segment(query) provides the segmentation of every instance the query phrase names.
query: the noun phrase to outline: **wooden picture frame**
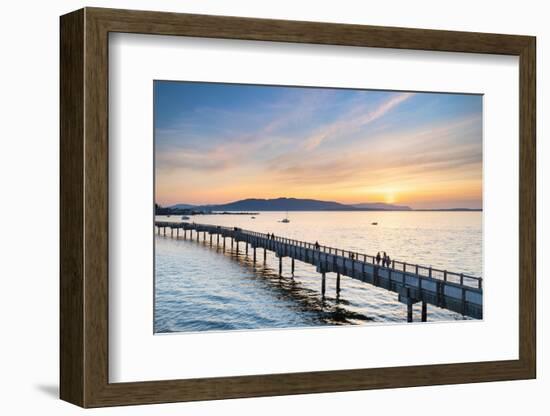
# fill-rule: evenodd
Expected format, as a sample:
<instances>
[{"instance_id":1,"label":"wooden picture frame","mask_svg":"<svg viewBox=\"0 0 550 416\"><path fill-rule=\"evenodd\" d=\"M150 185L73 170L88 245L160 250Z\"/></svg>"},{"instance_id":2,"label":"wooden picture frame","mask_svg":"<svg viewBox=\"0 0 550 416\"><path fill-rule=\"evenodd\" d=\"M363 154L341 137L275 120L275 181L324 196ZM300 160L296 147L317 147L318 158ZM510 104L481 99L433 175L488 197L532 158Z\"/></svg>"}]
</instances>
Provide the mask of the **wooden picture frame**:
<instances>
[{"instance_id":1,"label":"wooden picture frame","mask_svg":"<svg viewBox=\"0 0 550 416\"><path fill-rule=\"evenodd\" d=\"M535 37L523 36L322 23L92 8L86 8L61 16L61 88L60 95L61 125L60 306L60 395L62 399L83 407L91 407L344 391L536 378L536 160L535 137L536 120L535 59ZM108 139L108 36L110 32L286 42L510 55L518 56L520 69L519 114L520 126L519 249L519 359L514 360L297 373L122 383L109 383L108 374Z\"/></svg>"}]
</instances>

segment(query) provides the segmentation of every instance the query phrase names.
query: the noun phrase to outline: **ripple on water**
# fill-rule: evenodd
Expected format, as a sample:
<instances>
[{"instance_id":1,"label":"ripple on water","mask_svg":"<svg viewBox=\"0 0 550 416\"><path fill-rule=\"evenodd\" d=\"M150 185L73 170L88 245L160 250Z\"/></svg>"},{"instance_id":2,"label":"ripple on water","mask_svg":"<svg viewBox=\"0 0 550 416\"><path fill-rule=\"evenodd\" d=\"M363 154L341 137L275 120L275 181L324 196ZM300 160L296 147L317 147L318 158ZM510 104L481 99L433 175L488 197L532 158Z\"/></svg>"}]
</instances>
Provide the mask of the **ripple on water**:
<instances>
[{"instance_id":1,"label":"ripple on water","mask_svg":"<svg viewBox=\"0 0 550 416\"><path fill-rule=\"evenodd\" d=\"M313 266L296 261L295 276L289 275L290 261L285 258L282 277L278 277L278 259L269 251L264 265L262 249L258 252L257 263L253 263L251 250L247 257L242 249L238 254L227 245L225 253L214 237L212 248L208 243L159 236L155 237L155 333L307 327L330 325L353 325L386 322L406 322L406 308L396 300L396 294L346 277L341 277L342 292L339 298L335 297L336 283L335 274L327 274L326 297L323 301L320 296L320 276ZM311 241L372 254L385 250L395 259L481 275L481 213L404 213L369 213L349 213L340 221L345 225L337 230L334 222L325 219L343 213L321 213L325 221L321 227L314 227L320 213L293 213L291 223L283 226L275 221L281 213L261 213L254 222L244 216L197 216L197 222L239 226L243 228ZM460 315L428 305L428 321L446 321L465 319ZM368 216L358 226L352 217L360 214ZM378 220L380 227L369 226L373 219ZM415 316L419 316L420 306L414 305Z\"/></svg>"}]
</instances>

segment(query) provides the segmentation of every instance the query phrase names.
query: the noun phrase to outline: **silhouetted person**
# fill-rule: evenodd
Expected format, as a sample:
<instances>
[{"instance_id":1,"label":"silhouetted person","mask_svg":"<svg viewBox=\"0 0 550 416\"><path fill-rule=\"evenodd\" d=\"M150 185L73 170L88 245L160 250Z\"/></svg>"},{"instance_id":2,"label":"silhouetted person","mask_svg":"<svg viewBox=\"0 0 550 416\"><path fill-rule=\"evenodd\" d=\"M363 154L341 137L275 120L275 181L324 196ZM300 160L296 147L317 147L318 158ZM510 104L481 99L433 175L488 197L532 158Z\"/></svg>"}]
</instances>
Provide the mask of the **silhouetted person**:
<instances>
[{"instance_id":1,"label":"silhouetted person","mask_svg":"<svg viewBox=\"0 0 550 416\"><path fill-rule=\"evenodd\" d=\"M378 252L376 256L376 261L379 266L381 259L381 257L380 252Z\"/></svg>"},{"instance_id":2,"label":"silhouetted person","mask_svg":"<svg viewBox=\"0 0 550 416\"><path fill-rule=\"evenodd\" d=\"M275 236L273 232L272 235L272 239L275 240Z\"/></svg>"},{"instance_id":3,"label":"silhouetted person","mask_svg":"<svg viewBox=\"0 0 550 416\"><path fill-rule=\"evenodd\" d=\"M354 253L350 253L350 258L353 260L355 257Z\"/></svg>"},{"instance_id":4,"label":"silhouetted person","mask_svg":"<svg viewBox=\"0 0 550 416\"><path fill-rule=\"evenodd\" d=\"M316 249L319 250L320 246L318 242L319 241L316 241L315 246Z\"/></svg>"},{"instance_id":5,"label":"silhouetted person","mask_svg":"<svg viewBox=\"0 0 550 416\"><path fill-rule=\"evenodd\" d=\"M382 262L382 266L385 267L386 267L387 263L387 255L385 251L383 253Z\"/></svg>"},{"instance_id":6,"label":"silhouetted person","mask_svg":"<svg viewBox=\"0 0 550 416\"><path fill-rule=\"evenodd\" d=\"M391 268L391 260L389 255L388 255L386 260L387 264L388 269L390 266Z\"/></svg>"}]
</instances>

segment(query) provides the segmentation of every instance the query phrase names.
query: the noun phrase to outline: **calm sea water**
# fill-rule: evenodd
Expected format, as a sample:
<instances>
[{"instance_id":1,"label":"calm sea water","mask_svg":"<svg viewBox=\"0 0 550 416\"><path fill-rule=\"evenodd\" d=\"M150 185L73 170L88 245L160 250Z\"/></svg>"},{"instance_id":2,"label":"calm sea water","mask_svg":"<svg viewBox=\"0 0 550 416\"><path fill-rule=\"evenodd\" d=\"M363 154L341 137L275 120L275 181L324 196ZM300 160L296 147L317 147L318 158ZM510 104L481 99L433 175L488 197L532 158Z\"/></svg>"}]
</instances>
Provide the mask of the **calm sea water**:
<instances>
[{"instance_id":1,"label":"calm sea water","mask_svg":"<svg viewBox=\"0 0 550 416\"><path fill-rule=\"evenodd\" d=\"M168 231L166 237L155 235L155 333L172 332L282 328L390 322L406 322L406 307L397 301L397 294L342 276L340 298L335 297L335 274L327 273L327 289L324 301L320 297L320 275L313 266L296 261L294 278L290 272L290 259L285 258L283 264L283 278L278 277L278 259L268 251L267 262L263 263L263 250L258 250L256 265L252 260L252 249L247 257L242 244L238 254L231 248L227 238L225 253L217 244L214 235L212 248L207 237L206 242L179 238L171 238ZM279 222L286 214L279 212L262 212L253 219L247 215L203 215L191 217L191 222L231 226L322 244L369 254L385 251L394 259L482 277L482 212L365 212L289 212L290 223ZM460 315L428 305L428 321L444 321L465 319ZM158 215L157 220L180 222L179 216L163 217ZM420 307L419 303L415 308L415 320L419 320Z\"/></svg>"}]
</instances>

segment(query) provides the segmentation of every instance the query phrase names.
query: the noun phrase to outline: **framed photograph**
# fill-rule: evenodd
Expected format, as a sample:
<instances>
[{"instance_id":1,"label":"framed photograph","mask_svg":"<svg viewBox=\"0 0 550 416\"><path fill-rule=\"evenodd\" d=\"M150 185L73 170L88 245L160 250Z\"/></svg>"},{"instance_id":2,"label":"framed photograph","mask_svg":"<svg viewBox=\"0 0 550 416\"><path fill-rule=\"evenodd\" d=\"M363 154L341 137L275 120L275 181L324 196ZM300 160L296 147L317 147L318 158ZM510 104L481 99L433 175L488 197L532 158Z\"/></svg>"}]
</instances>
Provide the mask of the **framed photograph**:
<instances>
[{"instance_id":1,"label":"framed photograph","mask_svg":"<svg viewBox=\"0 0 550 416\"><path fill-rule=\"evenodd\" d=\"M61 261L60 348L61 398L83 407L92 407L523 379L536 377L535 37L91 8L61 16Z\"/></svg>"}]
</instances>

